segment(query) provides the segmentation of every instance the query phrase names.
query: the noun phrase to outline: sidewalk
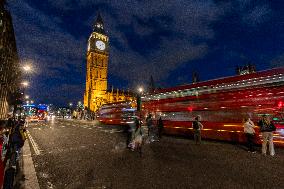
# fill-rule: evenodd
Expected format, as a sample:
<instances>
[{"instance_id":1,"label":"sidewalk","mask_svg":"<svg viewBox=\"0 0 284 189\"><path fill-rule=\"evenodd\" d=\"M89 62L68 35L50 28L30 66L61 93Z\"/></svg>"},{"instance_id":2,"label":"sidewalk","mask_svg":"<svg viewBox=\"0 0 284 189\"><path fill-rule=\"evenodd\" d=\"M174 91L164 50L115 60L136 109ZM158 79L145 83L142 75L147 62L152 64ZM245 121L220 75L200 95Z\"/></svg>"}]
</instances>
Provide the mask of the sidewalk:
<instances>
[{"instance_id":1,"label":"sidewalk","mask_svg":"<svg viewBox=\"0 0 284 189\"><path fill-rule=\"evenodd\" d=\"M3 186L4 174L4 165L1 159L0 161L0 186L2 187ZM0 154L2 154L2 139L0 142Z\"/></svg>"}]
</instances>

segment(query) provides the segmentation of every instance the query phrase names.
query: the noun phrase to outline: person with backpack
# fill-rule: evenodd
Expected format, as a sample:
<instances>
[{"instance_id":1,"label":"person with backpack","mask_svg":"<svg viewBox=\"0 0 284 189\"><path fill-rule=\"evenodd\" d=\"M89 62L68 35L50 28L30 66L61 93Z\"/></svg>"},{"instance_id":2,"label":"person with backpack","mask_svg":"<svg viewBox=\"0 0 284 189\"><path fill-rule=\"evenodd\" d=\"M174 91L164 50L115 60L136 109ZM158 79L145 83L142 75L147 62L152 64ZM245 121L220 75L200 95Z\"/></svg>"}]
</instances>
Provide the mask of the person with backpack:
<instances>
[{"instance_id":1,"label":"person with backpack","mask_svg":"<svg viewBox=\"0 0 284 189\"><path fill-rule=\"evenodd\" d=\"M269 152L271 156L274 156L275 154L274 146L273 141L273 131L277 130L276 129L275 125L270 121L266 115L263 115L261 119L258 123L259 128L260 126L260 131L262 135L262 154L265 155L266 155L267 149L267 142L269 145Z\"/></svg>"},{"instance_id":2,"label":"person with backpack","mask_svg":"<svg viewBox=\"0 0 284 189\"><path fill-rule=\"evenodd\" d=\"M201 144L201 131L203 128L203 126L200 121L200 116L196 116L194 121L192 123L193 130L194 134L194 138L195 144Z\"/></svg>"}]
</instances>

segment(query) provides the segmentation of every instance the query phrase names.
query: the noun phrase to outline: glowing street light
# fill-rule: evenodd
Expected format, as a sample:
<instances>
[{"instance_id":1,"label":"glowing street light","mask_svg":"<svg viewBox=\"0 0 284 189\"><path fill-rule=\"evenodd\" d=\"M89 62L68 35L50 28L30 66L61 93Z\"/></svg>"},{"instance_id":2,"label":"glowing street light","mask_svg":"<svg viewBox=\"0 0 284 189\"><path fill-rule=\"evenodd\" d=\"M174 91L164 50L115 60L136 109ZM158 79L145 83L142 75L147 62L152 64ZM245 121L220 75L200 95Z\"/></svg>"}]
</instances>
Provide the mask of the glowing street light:
<instances>
[{"instance_id":1,"label":"glowing street light","mask_svg":"<svg viewBox=\"0 0 284 189\"><path fill-rule=\"evenodd\" d=\"M69 103L69 106L73 106L73 103Z\"/></svg>"},{"instance_id":2,"label":"glowing street light","mask_svg":"<svg viewBox=\"0 0 284 189\"><path fill-rule=\"evenodd\" d=\"M142 108L141 102L142 104L141 100L141 96L143 92L143 88L141 87L139 87L138 90L139 94L138 92L136 100L137 106L137 111L139 111L140 112L140 116L141 118L141 113L140 110L141 112L141 106Z\"/></svg>"},{"instance_id":3,"label":"glowing street light","mask_svg":"<svg viewBox=\"0 0 284 189\"><path fill-rule=\"evenodd\" d=\"M141 87L138 88L139 93L142 93L143 92L143 88Z\"/></svg>"},{"instance_id":4,"label":"glowing street light","mask_svg":"<svg viewBox=\"0 0 284 189\"><path fill-rule=\"evenodd\" d=\"M34 102L33 100L30 101L32 105Z\"/></svg>"},{"instance_id":5,"label":"glowing street light","mask_svg":"<svg viewBox=\"0 0 284 189\"><path fill-rule=\"evenodd\" d=\"M29 65L24 65L23 68L23 70L27 72L31 72L32 71L32 67Z\"/></svg>"},{"instance_id":6,"label":"glowing street light","mask_svg":"<svg viewBox=\"0 0 284 189\"><path fill-rule=\"evenodd\" d=\"M26 81L23 81L22 84L25 88L26 87L30 84Z\"/></svg>"},{"instance_id":7,"label":"glowing street light","mask_svg":"<svg viewBox=\"0 0 284 189\"><path fill-rule=\"evenodd\" d=\"M27 95L26 94L25 99L29 99L29 96Z\"/></svg>"}]
</instances>

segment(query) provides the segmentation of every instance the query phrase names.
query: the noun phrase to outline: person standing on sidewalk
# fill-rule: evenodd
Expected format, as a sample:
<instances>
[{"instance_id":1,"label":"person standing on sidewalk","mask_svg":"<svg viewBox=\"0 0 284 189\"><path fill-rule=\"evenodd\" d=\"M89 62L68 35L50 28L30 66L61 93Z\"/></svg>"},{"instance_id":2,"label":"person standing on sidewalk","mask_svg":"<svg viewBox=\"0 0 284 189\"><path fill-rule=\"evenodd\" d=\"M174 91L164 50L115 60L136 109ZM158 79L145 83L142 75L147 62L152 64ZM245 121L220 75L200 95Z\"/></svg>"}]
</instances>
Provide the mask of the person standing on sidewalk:
<instances>
[{"instance_id":1,"label":"person standing on sidewalk","mask_svg":"<svg viewBox=\"0 0 284 189\"><path fill-rule=\"evenodd\" d=\"M245 118L244 121L244 132L247 139L247 143L248 151L251 152L255 153L256 152L254 148L254 138L255 132L254 127L255 127L253 122L249 119L251 118Z\"/></svg>"},{"instance_id":2,"label":"person standing on sidewalk","mask_svg":"<svg viewBox=\"0 0 284 189\"><path fill-rule=\"evenodd\" d=\"M157 124L158 128L158 136L160 140L162 137L163 127L164 129L163 121L161 117L160 117Z\"/></svg>"},{"instance_id":3,"label":"person standing on sidewalk","mask_svg":"<svg viewBox=\"0 0 284 189\"><path fill-rule=\"evenodd\" d=\"M195 144L201 144L201 131L203 128L203 126L200 121L200 116L196 116L194 122L193 120L192 125L194 133L194 138Z\"/></svg>"},{"instance_id":4,"label":"person standing on sidewalk","mask_svg":"<svg viewBox=\"0 0 284 189\"><path fill-rule=\"evenodd\" d=\"M270 121L266 115L263 115L260 121L258 123L259 128L260 126L260 131L262 135L262 154L265 155L266 155L267 149L267 142L269 145L269 152L271 156L274 156L275 154L274 146L273 141L273 131L277 130L276 129L276 128L272 122Z\"/></svg>"}]
</instances>

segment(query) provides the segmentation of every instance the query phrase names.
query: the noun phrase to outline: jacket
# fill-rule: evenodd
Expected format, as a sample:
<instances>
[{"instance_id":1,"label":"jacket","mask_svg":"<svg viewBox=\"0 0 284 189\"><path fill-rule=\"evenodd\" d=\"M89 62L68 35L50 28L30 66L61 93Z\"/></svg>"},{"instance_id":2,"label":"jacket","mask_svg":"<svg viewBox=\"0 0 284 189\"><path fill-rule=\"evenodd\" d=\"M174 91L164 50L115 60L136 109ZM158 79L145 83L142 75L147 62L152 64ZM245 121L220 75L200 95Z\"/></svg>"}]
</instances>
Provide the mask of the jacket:
<instances>
[{"instance_id":1,"label":"jacket","mask_svg":"<svg viewBox=\"0 0 284 189\"><path fill-rule=\"evenodd\" d=\"M255 133L254 126L253 122L251 121L246 121L243 126L244 126L244 133L254 134Z\"/></svg>"}]
</instances>

